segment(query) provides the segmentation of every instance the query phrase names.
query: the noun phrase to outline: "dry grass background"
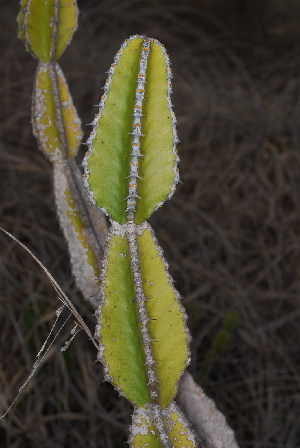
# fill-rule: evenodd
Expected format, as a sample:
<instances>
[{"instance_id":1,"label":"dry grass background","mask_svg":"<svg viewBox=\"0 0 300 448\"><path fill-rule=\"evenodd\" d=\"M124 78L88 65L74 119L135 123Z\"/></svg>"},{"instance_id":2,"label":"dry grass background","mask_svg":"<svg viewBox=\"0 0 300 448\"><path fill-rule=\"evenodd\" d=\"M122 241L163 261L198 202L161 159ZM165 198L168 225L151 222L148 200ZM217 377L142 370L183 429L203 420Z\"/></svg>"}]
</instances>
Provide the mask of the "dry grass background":
<instances>
[{"instance_id":1,"label":"dry grass background","mask_svg":"<svg viewBox=\"0 0 300 448\"><path fill-rule=\"evenodd\" d=\"M190 0L184 4L169 1L153 2L110 0L82 1L79 30L61 62L83 122L90 122L105 79L104 74L123 39L134 33L141 33L158 38L168 47L174 71L174 102L179 124L182 183L173 199L165 204L151 219L187 308L193 338L191 371L226 415L242 448L300 448L300 363L299 350L300 328L300 206L299 202L300 176L300 60L299 5L292 0L267 2L209 1L199 2ZM30 127L30 107L33 75L36 64L16 37L17 2L2 2L0 23L1 123L0 146L0 224L26 244L43 262L76 305L92 330L95 324L91 309L82 300L71 277L66 247L55 214L51 182L51 167L38 150ZM60 350L72 327L70 320L58 336L43 365L6 419L0 422L0 446L4 448L112 448L125 446L130 406L124 399L120 399L109 384L102 383L103 374L92 345L83 334L79 335L68 351L62 354ZM5 236L0 234L0 274L1 278L0 315L0 411L5 410L29 372L54 320L59 303L49 281L32 259Z\"/></svg>"}]
</instances>

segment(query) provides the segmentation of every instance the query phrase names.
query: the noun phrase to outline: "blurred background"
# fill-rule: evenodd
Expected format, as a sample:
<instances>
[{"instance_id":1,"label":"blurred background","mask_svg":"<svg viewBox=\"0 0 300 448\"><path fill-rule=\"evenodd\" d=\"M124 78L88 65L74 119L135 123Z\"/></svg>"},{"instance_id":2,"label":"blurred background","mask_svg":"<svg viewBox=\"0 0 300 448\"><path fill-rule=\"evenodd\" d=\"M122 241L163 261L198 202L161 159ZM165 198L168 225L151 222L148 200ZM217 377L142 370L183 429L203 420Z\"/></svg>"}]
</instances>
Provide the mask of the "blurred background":
<instances>
[{"instance_id":1,"label":"blurred background","mask_svg":"<svg viewBox=\"0 0 300 448\"><path fill-rule=\"evenodd\" d=\"M241 448L300 448L300 258L300 151L300 3L296 0L187 0L183 3L169 0L80 0L79 26L72 42L60 61L84 125L92 121L105 79L105 73L123 40L137 32L159 39L167 47L173 67L175 112L179 122L181 181L175 196L153 215L151 221L170 266L177 287L183 296L193 338L191 373L224 413L235 432ZM67 248L56 217L52 189L51 167L37 148L30 124L31 94L36 63L17 38L18 1L1 1L0 21L0 99L0 224L27 245L41 260L77 307L92 331L95 325L92 308L84 302L73 281L69 266ZM61 353L60 348L69 337L73 324L70 318L47 355L46 360L7 417L0 422L0 448L112 448L125 446L132 407L106 383L93 346L83 333L77 336L68 351ZM0 414L6 409L31 370L35 359L55 319L55 312L60 303L48 279L32 258L6 236L0 234ZM86 136L89 128L83 125Z\"/></svg>"}]
</instances>

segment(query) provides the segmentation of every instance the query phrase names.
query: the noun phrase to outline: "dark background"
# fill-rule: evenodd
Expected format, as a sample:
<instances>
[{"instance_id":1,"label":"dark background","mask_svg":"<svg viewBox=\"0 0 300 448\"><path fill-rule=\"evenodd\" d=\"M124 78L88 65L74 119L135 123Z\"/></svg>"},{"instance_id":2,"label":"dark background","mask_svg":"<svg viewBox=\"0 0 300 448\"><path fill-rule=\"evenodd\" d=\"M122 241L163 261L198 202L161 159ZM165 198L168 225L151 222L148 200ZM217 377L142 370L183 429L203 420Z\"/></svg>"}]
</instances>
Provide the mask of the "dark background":
<instances>
[{"instance_id":1,"label":"dark background","mask_svg":"<svg viewBox=\"0 0 300 448\"><path fill-rule=\"evenodd\" d=\"M79 30L60 61L83 123L91 122L108 67L123 40L131 34L140 33L159 39L166 45L173 66L175 111L179 122L181 183L174 197L152 216L151 221L168 260L177 287L183 295L193 339L191 372L221 409L234 429L241 448L300 448L300 361L299 356L300 322L300 207L299 203L300 173L300 3L296 0L250 1L234 0L172 1L80 0ZM2 0L0 19L0 121L0 224L27 245L42 261L78 308L93 332L95 323L91 308L83 302L71 276L66 246L55 215L50 165L39 151L32 135L30 120L31 94L36 63L16 37L18 4ZM68 338L73 324L69 320L46 357L47 361L35 376L5 420L0 421L0 446L4 448L112 448L126 446L131 406L103 381L101 365L97 363L95 350L84 334L79 334L68 351L62 354L59 349ZM60 305L50 282L31 257L5 236L0 234L0 313L0 413L5 410L32 368L35 358L55 319L55 311Z\"/></svg>"}]
</instances>

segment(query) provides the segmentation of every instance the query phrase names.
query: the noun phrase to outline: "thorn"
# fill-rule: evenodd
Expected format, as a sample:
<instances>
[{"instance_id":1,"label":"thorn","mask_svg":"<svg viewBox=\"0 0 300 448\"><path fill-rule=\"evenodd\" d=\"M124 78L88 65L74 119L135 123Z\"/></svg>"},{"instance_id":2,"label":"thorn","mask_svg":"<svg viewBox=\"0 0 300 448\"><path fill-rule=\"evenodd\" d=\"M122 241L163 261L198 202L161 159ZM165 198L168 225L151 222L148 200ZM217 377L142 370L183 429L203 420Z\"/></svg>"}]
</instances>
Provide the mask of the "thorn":
<instances>
[{"instance_id":1,"label":"thorn","mask_svg":"<svg viewBox=\"0 0 300 448\"><path fill-rule=\"evenodd\" d=\"M129 135L140 136L146 136L143 134L134 132L130 132L132 133L129 133Z\"/></svg>"},{"instance_id":2,"label":"thorn","mask_svg":"<svg viewBox=\"0 0 300 448\"><path fill-rule=\"evenodd\" d=\"M134 174L127 176L126 179L133 177L134 177L138 178L142 180L144 179L137 174L135 172Z\"/></svg>"},{"instance_id":3,"label":"thorn","mask_svg":"<svg viewBox=\"0 0 300 448\"><path fill-rule=\"evenodd\" d=\"M124 199L127 200L130 198L134 198L136 196L132 194L129 195ZM130 205L132 205L131 203Z\"/></svg>"},{"instance_id":4,"label":"thorn","mask_svg":"<svg viewBox=\"0 0 300 448\"><path fill-rule=\"evenodd\" d=\"M136 194L131 194L127 196L126 199L127 201L130 197L131 198L134 200L134 198L137 198L142 199Z\"/></svg>"},{"instance_id":5,"label":"thorn","mask_svg":"<svg viewBox=\"0 0 300 448\"><path fill-rule=\"evenodd\" d=\"M156 364L157 365L161 364L160 363L156 361L152 360L150 361L146 361L144 364L144 366L147 366L148 364L148 366Z\"/></svg>"},{"instance_id":6,"label":"thorn","mask_svg":"<svg viewBox=\"0 0 300 448\"><path fill-rule=\"evenodd\" d=\"M154 383L158 384L160 382L156 379L152 380L151 380L147 383L147 387L148 386L152 384L156 384Z\"/></svg>"}]
</instances>

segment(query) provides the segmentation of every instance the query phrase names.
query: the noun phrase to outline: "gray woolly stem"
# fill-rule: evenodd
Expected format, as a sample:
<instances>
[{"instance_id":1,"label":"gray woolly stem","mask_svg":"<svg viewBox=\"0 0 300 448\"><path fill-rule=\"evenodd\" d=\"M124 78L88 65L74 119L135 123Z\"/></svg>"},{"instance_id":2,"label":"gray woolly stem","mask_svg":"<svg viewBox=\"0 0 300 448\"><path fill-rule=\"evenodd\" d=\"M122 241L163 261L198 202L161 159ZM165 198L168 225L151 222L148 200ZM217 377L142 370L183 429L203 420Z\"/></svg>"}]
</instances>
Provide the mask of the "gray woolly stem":
<instances>
[{"instance_id":1,"label":"gray woolly stem","mask_svg":"<svg viewBox=\"0 0 300 448\"><path fill-rule=\"evenodd\" d=\"M105 218L101 211L97 209L93 209L95 216L90 215L92 211L91 209L92 207L89 202L88 197L85 197L86 190L83 190L83 182L81 173L74 159L68 159L66 164L67 168L67 172L69 173L68 179L70 188L73 193L76 200L76 204L80 213L82 217L85 222L87 230L91 232L95 244L92 245L97 257L99 265L100 266L103 255L105 242L107 231L101 233L102 238L100 238L99 233L96 228L94 224L100 224L93 218L101 219L106 228L106 223Z\"/></svg>"}]
</instances>

